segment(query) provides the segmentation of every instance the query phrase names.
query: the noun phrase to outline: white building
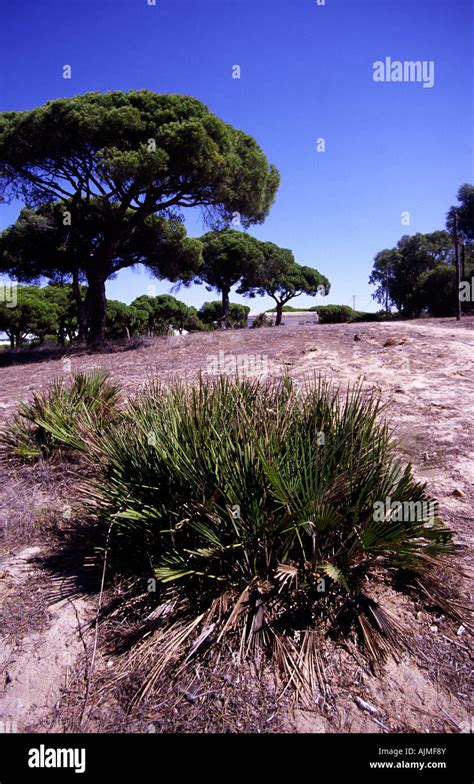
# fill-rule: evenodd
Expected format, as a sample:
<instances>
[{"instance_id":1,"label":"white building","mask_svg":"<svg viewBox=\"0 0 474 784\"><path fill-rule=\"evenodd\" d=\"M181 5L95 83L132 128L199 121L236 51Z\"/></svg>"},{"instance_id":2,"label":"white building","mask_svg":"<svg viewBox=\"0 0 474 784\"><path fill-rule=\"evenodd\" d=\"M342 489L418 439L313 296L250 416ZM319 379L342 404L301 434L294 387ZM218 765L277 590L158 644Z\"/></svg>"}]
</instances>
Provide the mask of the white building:
<instances>
[{"instance_id":1,"label":"white building","mask_svg":"<svg viewBox=\"0 0 474 784\"><path fill-rule=\"evenodd\" d=\"M315 311L289 311L283 313L281 325L290 327L316 325L319 321L319 314ZM249 313L247 319L247 326L252 327L255 319L262 314L258 313ZM267 311L265 315L275 323L276 313Z\"/></svg>"}]
</instances>

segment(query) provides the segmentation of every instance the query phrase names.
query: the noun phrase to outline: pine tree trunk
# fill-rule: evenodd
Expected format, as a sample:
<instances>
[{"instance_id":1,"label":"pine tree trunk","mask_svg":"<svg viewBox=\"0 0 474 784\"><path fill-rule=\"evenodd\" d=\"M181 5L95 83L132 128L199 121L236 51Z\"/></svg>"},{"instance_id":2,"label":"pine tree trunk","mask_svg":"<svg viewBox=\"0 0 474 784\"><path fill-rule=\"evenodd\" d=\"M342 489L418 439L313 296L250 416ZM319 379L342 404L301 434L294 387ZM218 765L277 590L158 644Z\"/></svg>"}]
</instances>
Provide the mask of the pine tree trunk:
<instances>
[{"instance_id":1,"label":"pine tree trunk","mask_svg":"<svg viewBox=\"0 0 474 784\"><path fill-rule=\"evenodd\" d=\"M224 288L226 289L222 289L222 315L220 321L220 326L223 330L227 328L227 322L229 311L229 294L230 292L228 288Z\"/></svg>"},{"instance_id":2,"label":"pine tree trunk","mask_svg":"<svg viewBox=\"0 0 474 784\"><path fill-rule=\"evenodd\" d=\"M275 326L277 326L281 325L282 318L283 312L283 303L279 302L281 303L277 303L276 309L276 313Z\"/></svg>"},{"instance_id":3,"label":"pine tree trunk","mask_svg":"<svg viewBox=\"0 0 474 784\"><path fill-rule=\"evenodd\" d=\"M88 290L86 298L87 322L88 328L87 343L90 347L97 348L104 342L106 315L106 306L105 279L102 277L93 273L88 273Z\"/></svg>"},{"instance_id":4,"label":"pine tree trunk","mask_svg":"<svg viewBox=\"0 0 474 784\"><path fill-rule=\"evenodd\" d=\"M73 271L72 286L72 290L77 310L78 326L78 330L77 341L80 343L85 342L87 334L87 324L85 304L82 299L81 295L77 270Z\"/></svg>"}]
</instances>

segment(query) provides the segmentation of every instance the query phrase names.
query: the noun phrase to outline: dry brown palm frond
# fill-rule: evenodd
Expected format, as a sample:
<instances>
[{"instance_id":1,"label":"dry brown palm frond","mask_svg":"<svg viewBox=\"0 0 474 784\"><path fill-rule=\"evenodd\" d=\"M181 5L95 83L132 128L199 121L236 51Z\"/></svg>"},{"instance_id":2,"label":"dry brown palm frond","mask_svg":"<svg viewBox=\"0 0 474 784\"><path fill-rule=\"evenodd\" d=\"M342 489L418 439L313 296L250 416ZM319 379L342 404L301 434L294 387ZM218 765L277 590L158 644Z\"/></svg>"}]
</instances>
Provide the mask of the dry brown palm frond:
<instances>
[{"instance_id":1,"label":"dry brown palm frond","mask_svg":"<svg viewBox=\"0 0 474 784\"><path fill-rule=\"evenodd\" d=\"M324 701L330 698L329 686L326 680L317 642L317 636L310 628L304 632L299 649L295 642L281 634L272 628L272 634L273 654L281 672L285 674L285 685L279 699L282 699L288 690L292 690L294 700L298 703L302 703L306 705L314 705L316 694L322 695Z\"/></svg>"},{"instance_id":2,"label":"dry brown palm frond","mask_svg":"<svg viewBox=\"0 0 474 784\"><path fill-rule=\"evenodd\" d=\"M384 663L389 655L397 658L397 651L401 648L410 647L408 641L406 633L401 625L375 602L367 597L360 597L361 600L357 614L357 619L368 654L373 664Z\"/></svg>"},{"instance_id":3,"label":"dry brown palm frond","mask_svg":"<svg viewBox=\"0 0 474 784\"><path fill-rule=\"evenodd\" d=\"M170 664L177 661L183 653L182 649L185 642L203 619L206 613L202 613L188 622L178 622L165 630L162 630L147 643L148 651L141 663L143 664L153 653L157 661L145 677L141 686L132 699L132 704L137 705L150 693L159 677Z\"/></svg>"},{"instance_id":4,"label":"dry brown palm frond","mask_svg":"<svg viewBox=\"0 0 474 784\"><path fill-rule=\"evenodd\" d=\"M286 675L286 684L280 697L281 698L294 683L296 688L301 688L304 684L300 673L296 665L298 656L296 648L294 643L286 637L273 629L272 644L273 642L273 655L280 671Z\"/></svg>"},{"instance_id":5,"label":"dry brown palm frond","mask_svg":"<svg viewBox=\"0 0 474 784\"><path fill-rule=\"evenodd\" d=\"M248 603L250 594L250 587L247 585L240 595L227 621L224 625L216 641L220 642L225 633L230 630L236 625L237 621L245 606Z\"/></svg>"},{"instance_id":6,"label":"dry brown palm frond","mask_svg":"<svg viewBox=\"0 0 474 784\"><path fill-rule=\"evenodd\" d=\"M290 564L278 564L275 574L276 579L279 581L280 585L279 592L280 592L289 587L294 581L296 589L298 586L298 568Z\"/></svg>"},{"instance_id":7,"label":"dry brown palm frond","mask_svg":"<svg viewBox=\"0 0 474 784\"><path fill-rule=\"evenodd\" d=\"M442 567L455 572L458 575L473 580L474 578L474 570L467 566L460 563L458 559L454 561L452 557L440 555L434 556L424 553L420 553L418 557L427 564L436 568Z\"/></svg>"},{"instance_id":8,"label":"dry brown palm frond","mask_svg":"<svg viewBox=\"0 0 474 784\"><path fill-rule=\"evenodd\" d=\"M233 597L231 593L227 591L219 595L213 600L207 616L207 622L209 623L214 622L215 619L216 626L219 626L228 613L229 607Z\"/></svg>"},{"instance_id":9,"label":"dry brown palm frond","mask_svg":"<svg viewBox=\"0 0 474 784\"><path fill-rule=\"evenodd\" d=\"M468 607L464 607L450 597L439 583L437 583L428 575L419 575L413 581L414 587L425 596L429 598L433 605L437 606L448 616L463 624L471 633L474 629L474 625L468 617L469 612L473 613Z\"/></svg>"},{"instance_id":10,"label":"dry brown palm frond","mask_svg":"<svg viewBox=\"0 0 474 784\"><path fill-rule=\"evenodd\" d=\"M198 651L208 640L214 630L216 625L215 623L211 623L211 624L205 627L197 639L193 644L183 664L187 664L190 660Z\"/></svg>"},{"instance_id":11,"label":"dry brown palm frond","mask_svg":"<svg viewBox=\"0 0 474 784\"><path fill-rule=\"evenodd\" d=\"M357 617L362 634L364 643L370 659L375 664L379 664L385 662L387 655L387 645L385 640L381 634L377 632L364 614L360 612Z\"/></svg>"},{"instance_id":12,"label":"dry brown palm frond","mask_svg":"<svg viewBox=\"0 0 474 784\"><path fill-rule=\"evenodd\" d=\"M301 679L302 689L295 691L295 696L299 699L306 701L314 702L314 695L319 691L325 692L324 683L318 649L316 643L316 634L310 630L306 630L304 634L297 660L295 663L302 677Z\"/></svg>"}]
</instances>

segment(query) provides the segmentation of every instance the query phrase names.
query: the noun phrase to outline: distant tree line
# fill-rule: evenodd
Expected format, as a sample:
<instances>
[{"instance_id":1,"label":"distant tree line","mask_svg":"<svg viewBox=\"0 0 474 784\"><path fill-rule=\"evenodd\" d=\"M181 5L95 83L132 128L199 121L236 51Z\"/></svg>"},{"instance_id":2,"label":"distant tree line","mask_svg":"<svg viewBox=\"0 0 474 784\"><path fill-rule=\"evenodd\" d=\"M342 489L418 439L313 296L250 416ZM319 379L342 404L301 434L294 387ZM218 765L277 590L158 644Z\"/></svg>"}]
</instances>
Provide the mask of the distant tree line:
<instances>
[{"instance_id":1,"label":"distant tree line","mask_svg":"<svg viewBox=\"0 0 474 784\"><path fill-rule=\"evenodd\" d=\"M447 214L446 229L427 234L418 233L411 236L405 235L398 242L395 248L385 249L376 254L369 283L378 286L373 297L389 312L394 306L403 317L413 318L425 313L433 316L450 316L455 314L459 292L457 286L453 237L455 213L458 218L458 232L462 271L461 277L463 282L471 282L474 275L474 186L465 183L459 188L457 196L460 205L451 207ZM463 311L467 313L474 312L474 302L467 300L463 304Z\"/></svg>"},{"instance_id":2,"label":"distant tree line","mask_svg":"<svg viewBox=\"0 0 474 784\"><path fill-rule=\"evenodd\" d=\"M27 286L17 285L15 293L16 305L12 307L11 298L0 298L0 332L5 332L13 349L22 348L26 342L43 344L47 341L54 341L61 346L79 342L79 321L73 288L70 284L52 284L41 287L34 285ZM199 310L166 293L158 296L141 295L129 305L113 299L107 300L104 338L112 340L129 339L135 337L169 335L171 330L181 333L216 329L220 325L222 318L222 303L218 301L204 303ZM229 303L227 316L228 326L233 329L246 327L249 307L234 303ZM87 297L87 288L81 285L80 296Z\"/></svg>"},{"instance_id":3,"label":"distant tree line","mask_svg":"<svg viewBox=\"0 0 474 784\"><path fill-rule=\"evenodd\" d=\"M208 309L201 315L170 295L164 295L154 298L143 295L128 306L123 303L105 300L105 318L102 338L123 337L139 334L160 334L171 325L177 330L204 329L214 321L222 328L242 326L246 319L244 307L230 304L230 290L236 285L238 293L250 298L267 295L276 302L276 325L281 324L283 309L287 303L302 294L326 296L330 288L329 281L315 269L297 264L291 251L268 242L262 242L244 232L231 229L221 229L192 241L194 269L168 270L168 278L185 286L192 282L205 284L208 291L216 290L221 296L220 303L208 303ZM23 210L17 223L5 230L0 238L0 255L9 274L21 280L38 281L47 269L44 262L56 252L51 245L57 242L56 234L49 236L51 229L43 230L43 221L37 212ZM71 319L75 313L75 339L81 343L88 335L87 304L89 300L89 287L80 283L82 276L65 285L68 276L50 269L51 284L44 289L53 292L68 291L67 306ZM51 324L54 320L56 294L41 295L36 306L46 312L47 305ZM169 222L167 231L177 231L177 242L182 253L182 227L179 223L171 228ZM25 296L34 297L34 287L25 285L19 305L22 309ZM62 327L57 339L72 338ZM20 316L6 313L3 319L18 320ZM21 328L15 341L16 345L21 345ZM39 261L43 242L45 244L43 261ZM174 249L173 263L177 264L178 254ZM54 327L49 333L57 334Z\"/></svg>"}]
</instances>

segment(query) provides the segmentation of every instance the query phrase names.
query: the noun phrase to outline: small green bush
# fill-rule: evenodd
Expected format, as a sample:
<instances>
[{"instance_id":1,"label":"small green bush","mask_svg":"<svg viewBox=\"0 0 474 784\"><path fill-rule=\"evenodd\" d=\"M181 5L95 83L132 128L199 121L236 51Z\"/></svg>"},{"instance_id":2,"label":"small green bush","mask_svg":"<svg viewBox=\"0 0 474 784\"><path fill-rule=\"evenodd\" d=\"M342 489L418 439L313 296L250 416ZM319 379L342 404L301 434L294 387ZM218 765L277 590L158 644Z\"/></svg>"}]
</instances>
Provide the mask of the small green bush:
<instances>
[{"instance_id":1,"label":"small green bush","mask_svg":"<svg viewBox=\"0 0 474 784\"><path fill-rule=\"evenodd\" d=\"M354 311L349 306L341 305L325 305L321 306L315 306L313 309L319 314L319 320L321 324L336 323L343 323L351 321Z\"/></svg>"},{"instance_id":2,"label":"small green bush","mask_svg":"<svg viewBox=\"0 0 474 784\"><path fill-rule=\"evenodd\" d=\"M273 327L273 320L265 313L261 313L257 315L252 324L252 329L256 329L264 327Z\"/></svg>"},{"instance_id":3,"label":"small green bush","mask_svg":"<svg viewBox=\"0 0 474 784\"><path fill-rule=\"evenodd\" d=\"M80 373L73 375L72 382L68 386L63 379L56 379L45 393L35 394L30 402L22 402L13 418L0 433L0 454L4 457L11 457L36 459L53 457L59 452L75 450L84 451L84 445L81 432L83 427L90 433L101 434L117 415L117 409L120 393L120 385L113 382L102 371L88 375Z\"/></svg>"},{"instance_id":4,"label":"small green bush","mask_svg":"<svg viewBox=\"0 0 474 784\"><path fill-rule=\"evenodd\" d=\"M311 310L311 309L286 305L285 304L282 308L283 313L284 312L302 312ZM274 308L269 309L265 312L267 313L276 313L277 309L275 306Z\"/></svg>"},{"instance_id":5,"label":"small green bush","mask_svg":"<svg viewBox=\"0 0 474 784\"><path fill-rule=\"evenodd\" d=\"M365 322L376 322L390 319L391 314L387 314L383 311L379 311L375 313L369 312L357 311L348 306L342 305L326 305L322 306L315 306L309 309L318 312L320 324L332 323Z\"/></svg>"},{"instance_id":6,"label":"small green bush","mask_svg":"<svg viewBox=\"0 0 474 784\"><path fill-rule=\"evenodd\" d=\"M355 322L377 322L393 320L396 314L387 313L383 310L375 312L371 312L353 311L354 314L351 321Z\"/></svg>"}]
</instances>

